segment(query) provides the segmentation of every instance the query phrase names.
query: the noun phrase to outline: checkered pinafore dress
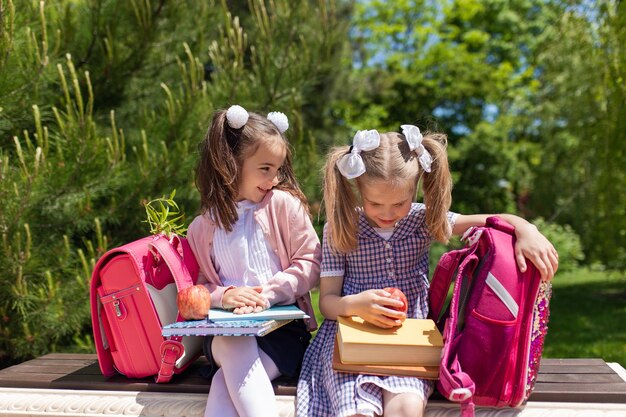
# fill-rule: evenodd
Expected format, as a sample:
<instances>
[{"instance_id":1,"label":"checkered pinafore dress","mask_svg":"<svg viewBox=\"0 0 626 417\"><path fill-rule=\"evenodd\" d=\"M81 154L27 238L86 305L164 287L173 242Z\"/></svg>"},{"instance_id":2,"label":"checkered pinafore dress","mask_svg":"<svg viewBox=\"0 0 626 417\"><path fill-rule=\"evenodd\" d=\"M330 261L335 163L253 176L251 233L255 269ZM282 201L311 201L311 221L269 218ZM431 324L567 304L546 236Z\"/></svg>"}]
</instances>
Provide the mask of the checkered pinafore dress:
<instances>
[{"instance_id":1,"label":"checkered pinafore dress","mask_svg":"<svg viewBox=\"0 0 626 417\"><path fill-rule=\"evenodd\" d=\"M346 255L334 254L327 244L326 227L324 232L321 280L326 276L344 276L342 295L349 295L372 289L381 289L385 287L398 287L405 293L409 302L408 317L426 318L428 310L428 256L431 239L425 224L425 208L423 204L413 203L409 214L398 223L390 239L386 241L369 225L361 211L359 220L358 249ZM425 402L432 391L433 382L412 377L379 376L334 372L332 366L333 344L336 332L336 321L325 320L305 354L297 392L297 417L340 417L358 414L370 416L383 413L382 390L398 393L417 393ZM454 222L456 214L448 213L450 223Z\"/></svg>"}]
</instances>

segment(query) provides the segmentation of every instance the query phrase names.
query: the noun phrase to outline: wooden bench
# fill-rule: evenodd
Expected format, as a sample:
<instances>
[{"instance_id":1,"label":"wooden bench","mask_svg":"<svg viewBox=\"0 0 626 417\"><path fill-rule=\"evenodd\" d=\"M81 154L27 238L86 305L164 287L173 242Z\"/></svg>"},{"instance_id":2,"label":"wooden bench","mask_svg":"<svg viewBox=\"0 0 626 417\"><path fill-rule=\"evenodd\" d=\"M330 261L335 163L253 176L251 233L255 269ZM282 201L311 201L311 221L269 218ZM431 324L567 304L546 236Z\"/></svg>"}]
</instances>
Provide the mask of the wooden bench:
<instances>
[{"instance_id":1,"label":"wooden bench","mask_svg":"<svg viewBox=\"0 0 626 417\"><path fill-rule=\"evenodd\" d=\"M101 375L95 354L61 354L48 355L7 368L0 371L0 416L99 416L110 415L151 416L203 416L209 386L208 381L200 376L198 370L206 363L200 358L186 371L167 384L157 384L151 379L131 380L121 376L106 379ZM606 364L602 359L543 359L536 387L527 404L517 409L477 408L476 416L550 416L626 416L626 372L619 364ZM293 381L277 380L275 386L281 416L293 416L296 387ZM446 401L434 394L428 404L426 416L458 416L458 406Z\"/></svg>"}]
</instances>

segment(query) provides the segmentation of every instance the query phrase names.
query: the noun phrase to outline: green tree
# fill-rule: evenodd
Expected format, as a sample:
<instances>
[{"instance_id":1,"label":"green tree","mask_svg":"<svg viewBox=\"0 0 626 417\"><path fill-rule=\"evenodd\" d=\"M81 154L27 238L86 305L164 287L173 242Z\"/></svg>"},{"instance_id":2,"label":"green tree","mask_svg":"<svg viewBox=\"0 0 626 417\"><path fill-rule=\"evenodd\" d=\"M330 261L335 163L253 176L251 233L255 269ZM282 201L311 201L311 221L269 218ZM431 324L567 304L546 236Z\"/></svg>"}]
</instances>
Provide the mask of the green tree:
<instances>
[{"instance_id":1,"label":"green tree","mask_svg":"<svg viewBox=\"0 0 626 417\"><path fill-rule=\"evenodd\" d=\"M515 211L520 208L530 190L531 172L537 159L539 137L528 112L529 102L538 87L531 59L537 49L542 32L558 12L558 5L536 0L499 1L462 0L442 2L408 0L392 3L373 0L359 2L356 7L352 35L355 71L352 77L357 105L340 103L338 111L352 128L378 127L397 131L401 123L415 123L423 129L445 131L450 139L450 157L455 178L454 209L464 212L484 212Z\"/></svg>"},{"instance_id":2,"label":"green tree","mask_svg":"<svg viewBox=\"0 0 626 417\"><path fill-rule=\"evenodd\" d=\"M306 108L333 100L334 59L343 49L346 25L332 0L293 3L287 0L236 2L244 20L232 12L227 1L112 0L35 2L24 0L0 0L0 198L3 203L0 210L0 361L13 361L59 349L91 349L88 296L90 273L96 260L109 248L148 234L142 203L176 191L176 202L189 217L196 213L199 200L192 180L199 142L203 139L213 110L237 103L258 111L283 110L290 118L291 129L287 132L294 146L298 173L310 191L318 188L316 174L309 169L317 160L314 129L305 128L308 115L317 113Z\"/></svg>"},{"instance_id":3,"label":"green tree","mask_svg":"<svg viewBox=\"0 0 626 417\"><path fill-rule=\"evenodd\" d=\"M354 70L350 77L353 94L337 105L335 110L349 131L374 127L397 130L400 123L413 122L424 128L442 130L449 135L451 160L455 183L453 208L462 212L516 211L528 218L540 217L572 227L579 234L589 262L598 261L613 267L624 269L626 240L624 149L625 91L624 84L625 7L622 1L576 2L525 0L452 0L444 2L406 0L392 3L370 0L356 3L351 35Z\"/></svg>"},{"instance_id":4,"label":"green tree","mask_svg":"<svg viewBox=\"0 0 626 417\"><path fill-rule=\"evenodd\" d=\"M609 266L622 269L626 267L626 175L626 3L607 0L596 2L574 2L547 33L537 60L540 71L541 88L536 99L535 116L538 120L540 135L545 138L535 181L537 191L531 202L534 210L545 213L548 219L571 225L581 238L588 260L601 262Z\"/></svg>"}]
</instances>

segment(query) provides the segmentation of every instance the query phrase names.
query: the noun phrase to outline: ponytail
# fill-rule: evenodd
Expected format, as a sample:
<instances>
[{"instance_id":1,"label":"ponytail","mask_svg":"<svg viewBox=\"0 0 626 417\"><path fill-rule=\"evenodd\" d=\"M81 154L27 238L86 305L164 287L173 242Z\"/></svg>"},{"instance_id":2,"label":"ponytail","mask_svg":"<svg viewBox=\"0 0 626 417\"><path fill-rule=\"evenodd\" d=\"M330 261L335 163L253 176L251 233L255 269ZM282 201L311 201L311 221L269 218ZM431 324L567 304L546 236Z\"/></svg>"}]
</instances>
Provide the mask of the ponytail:
<instances>
[{"instance_id":1,"label":"ponytail","mask_svg":"<svg viewBox=\"0 0 626 417\"><path fill-rule=\"evenodd\" d=\"M430 172L423 172L423 183L424 201L426 208L426 223L431 235L434 239L443 243L447 243L451 234L451 228L447 217L447 213L451 205L451 196L452 184L447 155L447 137L443 134L425 134L423 141L423 145L431 155L433 159Z\"/></svg>"},{"instance_id":2,"label":"ponytail","mask_svg":"<svg viewBox=\"0 0 626 417\"><path fill-rule=\"evenodd\" d=\"M348 146L333 148L330 152L324 168L323 202L327 218L328 226L328 233L327 237L330 247L335 251L341 253L346 253L357 248L358 216L356 209L358 201L352 186L346 178L342 175L337 167L337 161L350 150Z\"/></svg>"},{"instance_id":3,"label":"ponytail","mask_svg":"<svg viewBox=\"0 0 626 417\"><path fill-rule=\"evenodd\" d=\"M201 197L201 209L203 213L209 212L219 226L228 231L232 231L232 226L238 219L236 208L236 199L238 192L237 180L238 176L238 163L227 136L234 136L232 132L226 132L231 127L226 127L226 112L222 110L215 113L210 126L203 140L199 145L200 159L196 169L196 176L195 181Z\"/></svg>"}]
</instances>

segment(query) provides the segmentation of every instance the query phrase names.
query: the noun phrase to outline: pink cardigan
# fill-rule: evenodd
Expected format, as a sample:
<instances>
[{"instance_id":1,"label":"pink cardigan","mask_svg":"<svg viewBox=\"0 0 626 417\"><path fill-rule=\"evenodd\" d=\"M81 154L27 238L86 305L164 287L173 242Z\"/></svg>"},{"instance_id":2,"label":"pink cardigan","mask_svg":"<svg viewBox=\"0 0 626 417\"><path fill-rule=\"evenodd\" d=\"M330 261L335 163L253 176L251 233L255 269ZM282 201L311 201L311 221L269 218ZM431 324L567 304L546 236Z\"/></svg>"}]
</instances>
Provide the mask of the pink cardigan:
<instances>
[{"instance_id":1,"label":"pink cardigan","mask_svg":"<svg viewBox=\"0 0 626 417\"><path fill-rule=\"evenodd\" d=\"M308 216L299 200L287 192L279 190L271 190L262 200L255 211L254 216L269 242L271 249L277 254L283 271L275 274L263 288L262 294L267 297L271 305L277 304L284 305L295 303L312 318L305 321L309 330L315 330L317 326L309 292L319 282L321 253L320 242ZM223 286L216 272L210 256L216 225L206 213L195 218L188 228L187 238L200 266L198 284L203 284L211 291L211 305L222 307L222 295L228 287Z\"/></svg>"}]
</instances>

